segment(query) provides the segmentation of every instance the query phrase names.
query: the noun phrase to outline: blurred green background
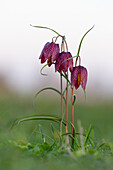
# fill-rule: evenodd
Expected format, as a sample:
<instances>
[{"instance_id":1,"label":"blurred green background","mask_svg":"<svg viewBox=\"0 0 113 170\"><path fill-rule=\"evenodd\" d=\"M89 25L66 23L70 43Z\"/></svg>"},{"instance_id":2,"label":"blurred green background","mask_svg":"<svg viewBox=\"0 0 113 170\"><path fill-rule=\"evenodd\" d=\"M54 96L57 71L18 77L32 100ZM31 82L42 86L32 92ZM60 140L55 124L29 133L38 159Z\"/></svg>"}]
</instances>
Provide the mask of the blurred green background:
<instances>
[{"instance_id":1,"label":"blurred green background","mask_svg":"<svg viewBox=\"0 0 113 170\"><path fill-rule=\"evenodd\" d=\"M76 162L71 158L65 157L57 158L51 157L44 160L33 155L30 155L11 145L7 142L11 140L17 141L30 142L35 144L41 142L41 138L39 134L39 124L42 124L43 133L47 135L52 137L51 124L55 127L56 131L58 130L58 125L54 123L45 121L34 121L24 122L19 125L15 127L10 131L10 128L14 120L23 116L38 113L44 113L55 114L60 116L60 99L55 96L52 98L48 92L45 96L43 95L37 98L36 103L36 111L32 105L33 96L23 96L7 94L5 95L1 95L0 100L0 169L5 170L10 169L8 170L33 169L60 169L64 168L66 169L70 168L75 169L73 168L82 169L92 169L96 167L98 169L103 167L108 169L112 167L112 162L103 163L99 160L95 160L94 157L81 157L80 162ZM110 101L102 102L102 101L86 103L81 102L77 101L75 105L75 126L78 130L77 120L80 120L84 130L88 128L90 124L94 126L95 132L95 138L99 141L113 142L113 109L112 100ZM71 108L69 104L69 118L71 121ZM46 140L52 143L52 140L47 137Z\"/></svg>"}]
</instances>

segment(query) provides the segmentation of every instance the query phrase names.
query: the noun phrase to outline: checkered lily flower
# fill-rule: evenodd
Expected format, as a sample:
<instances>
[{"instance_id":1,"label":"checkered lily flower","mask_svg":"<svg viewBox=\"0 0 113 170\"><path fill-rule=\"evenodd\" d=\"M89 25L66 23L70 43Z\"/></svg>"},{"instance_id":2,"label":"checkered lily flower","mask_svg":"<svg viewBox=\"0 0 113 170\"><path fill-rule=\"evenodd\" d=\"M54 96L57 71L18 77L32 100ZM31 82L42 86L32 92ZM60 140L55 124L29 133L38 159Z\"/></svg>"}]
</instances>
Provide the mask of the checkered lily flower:
<instances>
[{"instance_id":1,"label":"checkered lily flower","mask_svg":"<svg viewBox=\"0 0 113 170\"><path fill-rule=\"evenodd\" d=\"M73 57L72 56L70 52L62 52L60 53L59 54L56 60L55 67L55 72L58 71L61 73L63 71L65 74L68 70L69 67L69 69L72 73L73 67L73 59L69 59Z\"/></svg>"},{"instance_id":2,"label":"checkered lily flower","mask_svg":"<svg viewBox=\"0 0 113 170\"><path fill-rule=\"evenodd\" d=\"M59 54L60 48L59 49L59 44L56 44L52 42L51 43L47 42L44 47L39 58L40 60L41 58L41 64L45 62L46 62L46 59L49 67L50 67L53 61L54 62L55 61Z\"/></svg>"},{"instance_id":3,"label":"checkered lily flower","mask_svg":"<svg viewBox=\"0 0 113 170\"><path fill-rule=\"evenodd\" d=\"M74 67L72 72L71 73L71 88L75 88L74 87L77 89L78 89L80 85L81 85L84 90L85 90L87 81L87 69L84 67L79 65L79 66Z\"/></svg>"}]
</instances>

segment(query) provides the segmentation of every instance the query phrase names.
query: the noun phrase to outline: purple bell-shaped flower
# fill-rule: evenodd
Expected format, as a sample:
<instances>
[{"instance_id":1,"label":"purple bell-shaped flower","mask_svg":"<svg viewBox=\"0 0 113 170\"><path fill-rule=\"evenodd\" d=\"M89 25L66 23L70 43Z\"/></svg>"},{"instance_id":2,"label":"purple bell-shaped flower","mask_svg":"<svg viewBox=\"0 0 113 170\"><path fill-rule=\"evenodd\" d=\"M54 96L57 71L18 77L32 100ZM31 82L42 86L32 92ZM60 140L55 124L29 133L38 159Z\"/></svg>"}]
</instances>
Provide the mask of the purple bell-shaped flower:
<instances>
[{"instance_id":1,"label":"purple bell-shaped flower","mask_svg":"<svg viewBox=\"0 0 113 170\"><path fill-rule=\"evenodd\" d=\"M56 61L57 56L58 57L60 49L59 46L59 44L56 44L52 42L51 43L47 42L44 47L39 58L40 60L41 58L41 63L44 63L47 59L48 66L51 66L52 62Z\"/></svg>"},{"instance_id":2,"label":"purple bell-shaped flower","mask_svg":"<svg viewBox=\"0 0 113 170\"><path fill-rule=\"evenodd\" d=\"M71 73L71 88L74 88L74 85L76 89L78 89L80 85L81 85L84 90L85 90L87 81L87 69L85 67L78 65L80 66L73 67L73 71Z\"/></svg>"},{"instance_id":3,"label":"purple bell-shaped flower","mask_svg":"<svg viewBox=\"0 0 113 170\"><path fill-rule=\"evenodd\" d=\"M61 73L63 71L65 74L68 70L69 67L69 69L72 73L73 67L73 59L69 59L73 57L72 56L70 52L62 52L60 53L59 54L56 60L55 67L55 72L58 71Z\"/></svg>"}]
</instances>

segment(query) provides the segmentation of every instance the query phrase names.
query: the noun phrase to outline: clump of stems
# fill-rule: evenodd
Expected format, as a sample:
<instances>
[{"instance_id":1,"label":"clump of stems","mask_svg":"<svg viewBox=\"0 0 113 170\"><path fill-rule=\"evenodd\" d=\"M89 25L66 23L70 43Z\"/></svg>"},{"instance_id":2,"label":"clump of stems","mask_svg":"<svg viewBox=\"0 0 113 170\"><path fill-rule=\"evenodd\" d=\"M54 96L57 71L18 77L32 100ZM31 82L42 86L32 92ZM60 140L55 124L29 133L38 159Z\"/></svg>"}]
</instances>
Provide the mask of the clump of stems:
<instances>
[{"instance_id":1,"label":"clump of stems","mask_svg":"<svg viewBox=\"0 0 113 170\"><path fill-rule=\"evenodd\" d=\"M61 117L59 125L60 144L62 144L62 122L64 117L63 106L63 101L65 98L65 117L66 122L65 124L66 138L66 142L67 146L69 144L68 127L68 104L68 89L71 84L71 87L71 129L72 141L72 145L73 147L74 130L74 105L76 98L75 100L74 89L74 85L76 89L81 85L85 93L85 89L87 80L87 69L82 66L81 65L81 60L80 56L79 56L82 43L84 38L87 34L94 26L85 33L81 40L79 44L77 55L72 57L67 57L67 54L71 55L68 51L68 47L65 36L63 36L53 29L47 27L39 26L33 26L33 27L46 29L50 30L56 34L57 34L57 36L52 38L52 43L46 43L46 44L43 49L43 50L39 59L41 59L41 63L44 63L47 59L47 63L41 70L42 73L43 68L48 65L49 67L53 64L55 64L55 71L58 71L60 74L60 93L58 90L54 89L57 92L61 95ZM62 41L59 49L58 45L59 46L58 44L56 45L57 40L60 36L62 39ZM66 87L63 93L63 78L67 79L66 80ZM71 73L71 81L70 83L69 76L69 69ZM76 58L75 64L73 67L73 58ZM77 62L79 58L79 66L77 66ZM66 96L64 96L64 92L66 92ZM66 58L63 57L66 56ZM55 41L54 39L55 37ZM59 50L60 48L60 52ZM66 48L66 52L65 50Z\"/></svg>"}]
</instances>

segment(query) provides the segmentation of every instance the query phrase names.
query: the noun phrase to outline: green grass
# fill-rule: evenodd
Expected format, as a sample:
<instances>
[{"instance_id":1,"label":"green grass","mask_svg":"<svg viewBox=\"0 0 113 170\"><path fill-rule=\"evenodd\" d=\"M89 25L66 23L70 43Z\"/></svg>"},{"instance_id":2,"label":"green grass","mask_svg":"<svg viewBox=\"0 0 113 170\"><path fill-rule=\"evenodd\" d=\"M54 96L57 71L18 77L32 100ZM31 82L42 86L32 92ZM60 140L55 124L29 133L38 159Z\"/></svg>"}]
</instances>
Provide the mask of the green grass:
<instances>
[{"instance_id":1,"label":"green grass","mask_svg":"<svg viewBox=\"0 0 113 170\"><path fill-rule=\"evenodd\" d=\"M0 169L5 170L15 170L46 169L76 169L112 169L113 163L113 128L113 107L112 102L108 103L88 104L83 104L77 103L75 106L75 126L77 131L79 132L77 119L78 121L79 119L84 130L88 130L90 124L94 126L95 141L98 145L106 141L109 144L101 146L99 150L95 147L88 148L87 152L83 153L83 150L74 151L73 153L70 153L64 144L61 148L57 145L51 149L53 142L54 137L52 133L51 127L51 123L55 130L55 137L58 142L57 134L58 130L58 125L49 121L32 121L24 122L19 125L15 127L10 131L10 127L15 119L24 116L36 113L32 106L32 99L30 98L28 99L16 96L14 97L8 96L6 97L1 97L0 100ZM37 109L37 113L55 114L60 116L60 102L56 99L52 99L48 100L45 97L44 102L42 98L38 100ZM39 124L41 124L44 136L47 143L43 143L42 135L40 132ZM70 105L69 108L70 111Z\"/></svg>"}]
</instances>

